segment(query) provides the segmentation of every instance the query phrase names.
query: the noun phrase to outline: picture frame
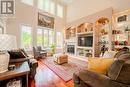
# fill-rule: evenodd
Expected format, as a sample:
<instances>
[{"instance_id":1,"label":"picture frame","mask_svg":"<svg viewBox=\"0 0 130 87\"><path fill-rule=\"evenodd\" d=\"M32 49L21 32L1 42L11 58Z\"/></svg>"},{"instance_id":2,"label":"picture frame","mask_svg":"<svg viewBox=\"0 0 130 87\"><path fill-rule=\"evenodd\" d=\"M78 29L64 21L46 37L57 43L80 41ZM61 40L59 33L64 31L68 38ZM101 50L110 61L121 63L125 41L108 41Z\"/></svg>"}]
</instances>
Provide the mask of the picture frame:
<instances>
[{"instance_id":1,"label":"picture frame","mask_svg":"<svg viewBox=\"0 0 130 87\"><path fill-rule=\"evenodd\" d=\"M124 22L128 20L128 16L127 15L124 15L117 17L117 22L119 23Z\"/></svg>"},{"instance_id":2,"label":"picture frame","mask_svg":"<svg viewBox=\"0 0 130 87\"><path fill-rule=\"evenodd\" d=\"M38 26L45 27L49 28L54 29L54 17L52 17L39 13L38 14Z\"/></svg>"}]
</instances>

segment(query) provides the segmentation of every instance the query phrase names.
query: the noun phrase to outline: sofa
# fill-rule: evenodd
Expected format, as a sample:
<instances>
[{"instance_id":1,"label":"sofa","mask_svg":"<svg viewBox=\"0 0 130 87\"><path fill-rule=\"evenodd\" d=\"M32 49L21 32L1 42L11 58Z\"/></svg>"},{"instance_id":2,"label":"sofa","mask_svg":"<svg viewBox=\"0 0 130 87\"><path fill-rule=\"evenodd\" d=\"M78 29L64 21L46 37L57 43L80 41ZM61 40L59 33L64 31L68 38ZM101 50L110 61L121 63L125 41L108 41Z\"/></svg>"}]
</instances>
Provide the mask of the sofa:
<instances>
[{"instance_id":1,"label":"sofa","mask_svg":"<svg viewBox=\"0 0 130 87\"><path fill-rule=\"evenodd\" d=\"M73 78L74 83L74 87L130 87L130 52L126 51L128 52L119 52L117 57L117 55L116 54L117 59L114 59L116 60L112 63L107 72L107 74L103 75L105 74L101 74L88 70L84 70L74 73Z\"/></svg>"},{"instance_id":2,"label":"sofa","mask_svg":"<svg viewBox=\"0 0 130 87\"><path fill-rule=\"evenodd\" d=\"M39 59L47 57L47 53L46 50L42 50L41 46L35 46L37 47L33 47L33 52L34 58L38 60Z\"/></svg>"}]
</instances>

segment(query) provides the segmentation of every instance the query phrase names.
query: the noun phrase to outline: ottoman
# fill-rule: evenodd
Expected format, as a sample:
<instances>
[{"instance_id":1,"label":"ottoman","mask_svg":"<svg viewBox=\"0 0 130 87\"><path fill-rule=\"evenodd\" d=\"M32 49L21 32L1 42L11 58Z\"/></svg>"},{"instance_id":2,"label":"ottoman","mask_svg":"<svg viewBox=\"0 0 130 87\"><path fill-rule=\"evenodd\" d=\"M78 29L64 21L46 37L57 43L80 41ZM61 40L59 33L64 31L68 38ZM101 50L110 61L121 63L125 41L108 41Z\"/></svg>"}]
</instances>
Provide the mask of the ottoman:
<instances>
[{"instance_id":1,"label":"ottoman","mask_svg":"<svg viewBox=\"0 0 130 87\"><path fill-rule=\"evenodd\" d=\"M58 64L63 64L68 62L68 55L64 54L56 54L52 57L54 57L54 62L56 62Z\"/></svg>"}]
</instances>

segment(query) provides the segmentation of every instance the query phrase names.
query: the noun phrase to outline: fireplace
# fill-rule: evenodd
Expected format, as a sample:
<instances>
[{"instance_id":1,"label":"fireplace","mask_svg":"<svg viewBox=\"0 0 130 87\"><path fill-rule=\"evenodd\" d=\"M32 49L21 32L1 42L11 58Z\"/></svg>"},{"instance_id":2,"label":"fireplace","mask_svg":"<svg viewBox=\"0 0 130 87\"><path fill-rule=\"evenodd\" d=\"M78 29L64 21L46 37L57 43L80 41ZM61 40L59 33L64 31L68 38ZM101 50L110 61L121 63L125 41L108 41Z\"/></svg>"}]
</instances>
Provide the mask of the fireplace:
<instances>
[{"instance_id":1,"label":"fireplace","mask_svg":"<svg viewBox=\"0 0 130 87\"><path fill-rule=\"evenodd\" d=\"M67 45L67 53L74 54L75 52L75 45Z\"/></svg>"}]
</instances>

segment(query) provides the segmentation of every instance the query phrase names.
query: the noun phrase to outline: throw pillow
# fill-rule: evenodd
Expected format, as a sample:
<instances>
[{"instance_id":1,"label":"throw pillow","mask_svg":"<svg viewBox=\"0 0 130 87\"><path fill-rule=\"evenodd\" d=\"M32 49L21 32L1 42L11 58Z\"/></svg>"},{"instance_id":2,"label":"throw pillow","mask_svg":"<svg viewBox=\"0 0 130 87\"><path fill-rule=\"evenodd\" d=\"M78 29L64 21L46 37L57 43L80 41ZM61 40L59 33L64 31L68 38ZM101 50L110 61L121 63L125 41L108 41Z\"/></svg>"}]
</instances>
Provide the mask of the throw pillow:
<instances>
[{"instance_id":1,"label":"throw pillow","mask_svg":"<svg viewBox=\"0 0 130 87\"><path fill-rule=\"evenodd\" d=\"M89 58L88 61L88 70L102 74L106 74L110 66L114 61L114 58Z\"/></svg>"}]
</instances>

